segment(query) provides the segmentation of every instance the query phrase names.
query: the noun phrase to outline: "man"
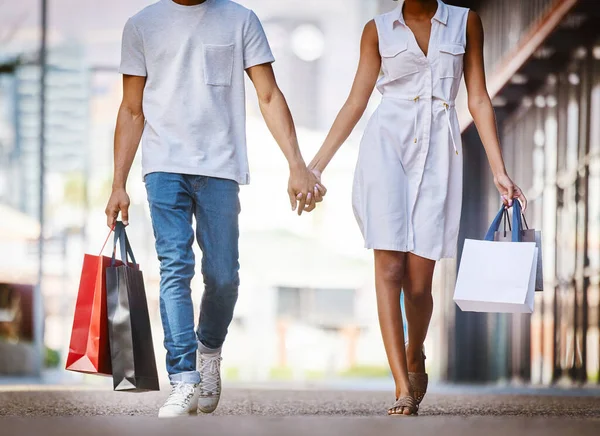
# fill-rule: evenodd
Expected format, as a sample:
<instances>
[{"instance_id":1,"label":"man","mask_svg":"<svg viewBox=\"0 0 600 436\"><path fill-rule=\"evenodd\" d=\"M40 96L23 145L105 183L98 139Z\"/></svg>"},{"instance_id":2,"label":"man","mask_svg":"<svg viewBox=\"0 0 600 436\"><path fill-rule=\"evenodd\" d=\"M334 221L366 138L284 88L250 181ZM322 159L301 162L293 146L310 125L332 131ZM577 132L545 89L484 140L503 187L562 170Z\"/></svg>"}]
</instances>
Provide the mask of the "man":
<instances>
[{"instance_id":1,"label":"man","mask_svg":"<svg viewBox=\"0 0 600 436\"><path fill-rule=\"evenodd\" d=\"M253 12L229 0L160 0L129 19L124 29L121 67L124 89L116 127L113 189L106 211L109 226L113 227L118 214L127 225L129 200L124 186L141 138L143 151L142 164L161 272L160 311L165 334L166 362L172 386L171 394L159 413L160 417L186 416L197 412L210 413L217 407L221 391L220 367L222 347L238 295L238 243L239 185L250 183L246 148L244 70L254 84L264 119L288 161L290 169L288 191L292 210L311 211L326 192L313 173L308 170L299 150L293 121L284 97L276 84L271 64L274 59L260 22ZM194 215L197 223L196 237L203 253L202 272L205 285L198 326L195 332L190 284L195 270L192 220Z\"/></svg>"}]
</instances>

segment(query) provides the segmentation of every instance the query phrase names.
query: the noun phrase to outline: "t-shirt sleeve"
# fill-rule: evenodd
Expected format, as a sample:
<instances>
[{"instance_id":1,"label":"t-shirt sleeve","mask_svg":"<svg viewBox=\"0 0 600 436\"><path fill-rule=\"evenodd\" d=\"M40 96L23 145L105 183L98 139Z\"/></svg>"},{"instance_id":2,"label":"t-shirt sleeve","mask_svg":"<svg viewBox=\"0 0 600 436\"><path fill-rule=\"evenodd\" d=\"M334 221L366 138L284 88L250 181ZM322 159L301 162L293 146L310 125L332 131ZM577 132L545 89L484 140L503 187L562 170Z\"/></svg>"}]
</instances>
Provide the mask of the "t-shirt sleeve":
<instances>
[{"instance_id":1,"label":"t-shirt sleeve","mask_svg":"<svg viewBox=\"0 0 600 436\"><path fill-rule=\"evenodd\" d=\"M247 69L253 66L274 62L275 60L270 47L264 30L260 21L254 12L250 11L244 30L244 69Z\"/></svg>"},{"instance_id":2,"label":"t-shirt sleeve","mask_svg":"<svg viewBox=\"0 0 600 436\"><path fill-rule=\"evenodd\" d=\"M140 32L130 18L124 28L122 40L121 62L119 72L122 74L138 76L147 76L146 64L144 50L143 41Z\"/></svg>"}]
</instances>

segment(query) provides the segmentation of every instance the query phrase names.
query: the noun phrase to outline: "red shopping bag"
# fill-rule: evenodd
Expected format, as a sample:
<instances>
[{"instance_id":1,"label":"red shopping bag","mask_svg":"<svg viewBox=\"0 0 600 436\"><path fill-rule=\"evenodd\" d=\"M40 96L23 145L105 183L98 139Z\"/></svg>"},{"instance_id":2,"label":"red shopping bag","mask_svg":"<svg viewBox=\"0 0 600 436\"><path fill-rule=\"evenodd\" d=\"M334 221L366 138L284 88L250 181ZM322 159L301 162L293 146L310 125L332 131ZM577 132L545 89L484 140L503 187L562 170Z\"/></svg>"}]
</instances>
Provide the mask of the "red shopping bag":
<instances>
[{"instance_id":1,"label":"red shopping bag","mask_svg":"<svg viewBox=\"0 0 600 436\"><path fill-rule=\"evenodd\" d=\"M106 269L111 265L111 257L85 254L75 310L69 350L66 365L66 370L99 375L112 375L109 341L106 288ZM101 251L102 252L112 232L112 229Z\"/></svg>"}]
</instances>

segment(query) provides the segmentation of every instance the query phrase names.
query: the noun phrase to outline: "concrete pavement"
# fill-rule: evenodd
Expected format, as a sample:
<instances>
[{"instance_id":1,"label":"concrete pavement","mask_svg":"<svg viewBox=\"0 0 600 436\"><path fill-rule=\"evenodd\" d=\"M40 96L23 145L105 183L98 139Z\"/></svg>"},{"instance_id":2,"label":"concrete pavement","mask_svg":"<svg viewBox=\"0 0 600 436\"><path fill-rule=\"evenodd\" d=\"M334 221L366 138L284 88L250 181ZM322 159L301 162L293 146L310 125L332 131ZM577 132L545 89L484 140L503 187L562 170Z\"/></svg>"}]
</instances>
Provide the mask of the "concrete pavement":
<instances>
[{"instance_id":1,"label":"concrete pavement","mask_svg":"<svg viewBox=\"0 0 600 436\"><path fill-rule=\"evenodd\" d=\"M598 436L600 429L600 421L552 418L496 417L412 417L406 418L368 417L265 417L251 416L241 417L235 416L227 417L207 416L166 421L147 417L128 417L118 416L107 418L94 417L88 418L33 418L26 420L18 418L6 418L0 421L2 426L0 434L8 436L25 435L62 436L78 435L93 436L122 435L139 435L150 436L167 435L176 436L225 435L238 436L242 435L257 436L329 436L336 435L353 436L366 435L465 436L477 435L494 436L571 436Z\"/></svg>"},{"instance_id":2,"label":"concrete pavement","mask_svg":"<svg viewBox=\"0 0 600 436\"><path fill-rule=\"evenodd\" d=\"M166 397L167 391L139 394L117 393L107 390L102 391L76 387L64 388L37 386L14 388L6 386L0 389L0 434L4 436L36 434L45 436L75 434L95 435L118 434L143 434L147 436L163 434L182 435L298 435L372 435L397 433L422 435L427 434L444 436L482 434L486 436L509 435L600 435L600 395L579 396L550 394L534 395L513 394L506 390L501 393L488 390L451 389L428 395L422 406L418 418L387 417L385 411L392 401L389 392L350 391L241 389L226 389L219 408L213 416L201 416L166 422L153 417Z\"/></svg>"},{"instance_id":3,"label":"concrete pavement","mask_svg":"<svg viewBox=\"0 0 600 436\"><path fill-rule=\"evenodd\" d=\"M385 416L387 408L394 401L390 392L349 391L308 389L300 390L268 389L225 389L221 402L214 416L248 416L252 415L271 416L315 415L320 416ZM168 395L168 391L143 393L129 393L74 387L31 386L18 388L5 387L0 390L0 416L30 417L35 416L105 416L127 415L153 417ZM523 416L593 418L600 418L600 395L577 396L539 393L535 395L533 390L528 394L512 394L509 390L497 391L493 389L477 390L454 388L428 394L421 407L420 416Z\"/></svg>"}]
</instances>

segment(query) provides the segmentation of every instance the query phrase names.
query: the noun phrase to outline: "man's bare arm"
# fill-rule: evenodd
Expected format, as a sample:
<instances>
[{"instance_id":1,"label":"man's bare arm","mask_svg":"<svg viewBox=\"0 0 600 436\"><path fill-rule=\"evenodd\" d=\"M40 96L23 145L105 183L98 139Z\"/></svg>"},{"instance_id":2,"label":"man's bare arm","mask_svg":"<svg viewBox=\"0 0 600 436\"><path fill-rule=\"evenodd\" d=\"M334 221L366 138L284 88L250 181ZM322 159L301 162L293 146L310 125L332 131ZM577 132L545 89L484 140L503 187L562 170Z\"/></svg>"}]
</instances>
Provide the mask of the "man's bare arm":
<instances>
[{"instance_id":1,"label":"man's bare arm","mask_svg":"<svg viewBox=\"0 0 600 436\"><path fill-rule=\"evenodd\" d=\"M290 169L290 177L288 187L288 193L292 209L296 210L297 200L299 200L298 214L301 214L304 210L309 211L313 210L315 205L314 192L315 186L319 185L318 179L308 170L300 152L293 119L286 101L276 82L271 64L262 64L247 69L247 73L254 85L257 93L260 108L266 123L273 136L287 159Z\"/></svg>"},{"instance_id":2,"label":"man's bare arm","mask_svg":"<svg viewBox=\"0 0 600 436\"><path fill-rule=\"evenodd\" d=\"M128 210L130 202L126 189L126 182L141 139L145 120L142 107L143 93L147 77L123 75L123 99L118 114L114 142L114 170L112 192L106 208L107 223L112 229L120 212L123 223L128 225Z\"/></svg>"}]
</instances>

